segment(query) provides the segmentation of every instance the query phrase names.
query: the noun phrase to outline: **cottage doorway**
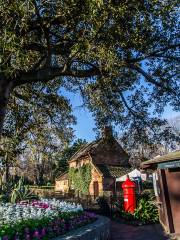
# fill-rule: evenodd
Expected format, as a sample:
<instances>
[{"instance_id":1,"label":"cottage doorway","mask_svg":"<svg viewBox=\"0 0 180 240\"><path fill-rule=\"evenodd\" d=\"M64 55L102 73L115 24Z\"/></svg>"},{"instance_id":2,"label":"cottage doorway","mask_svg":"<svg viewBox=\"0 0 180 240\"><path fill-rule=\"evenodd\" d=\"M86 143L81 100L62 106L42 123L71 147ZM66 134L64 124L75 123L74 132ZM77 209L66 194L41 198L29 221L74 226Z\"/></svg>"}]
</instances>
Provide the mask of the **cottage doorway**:
<instances>
[{"instance_id":1,"label":"cottage doorway","mask_svg":"<svg viewBox=\"0 0 180 240\"><path fill-rule=\"evenodd\" d=\"M93 183L94 193L94 198L95 198L99 196L99 186L98 181L94 181Z\"/></svg>"}]
</instances>

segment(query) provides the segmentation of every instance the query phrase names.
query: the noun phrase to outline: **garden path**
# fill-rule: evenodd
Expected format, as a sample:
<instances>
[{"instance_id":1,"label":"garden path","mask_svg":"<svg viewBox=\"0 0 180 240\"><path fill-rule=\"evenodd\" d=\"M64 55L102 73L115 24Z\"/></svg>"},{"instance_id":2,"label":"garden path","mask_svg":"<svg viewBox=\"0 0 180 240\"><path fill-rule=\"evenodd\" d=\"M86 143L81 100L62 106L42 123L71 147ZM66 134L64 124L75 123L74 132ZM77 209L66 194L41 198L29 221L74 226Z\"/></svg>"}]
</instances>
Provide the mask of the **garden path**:
<instances>
[{"instance_id":1,"label":"garden path","mask_svg":"<svg viewBox=\"0 0 180 240\"><path fill-rule=\"evenodd\" d=\"M165 234L160 224L156 224L140 226L135 226L122 223L118 223L113 221L111 223L111 232L112 240L169 240L169 239Z\"/></svg>"}]
</instances>

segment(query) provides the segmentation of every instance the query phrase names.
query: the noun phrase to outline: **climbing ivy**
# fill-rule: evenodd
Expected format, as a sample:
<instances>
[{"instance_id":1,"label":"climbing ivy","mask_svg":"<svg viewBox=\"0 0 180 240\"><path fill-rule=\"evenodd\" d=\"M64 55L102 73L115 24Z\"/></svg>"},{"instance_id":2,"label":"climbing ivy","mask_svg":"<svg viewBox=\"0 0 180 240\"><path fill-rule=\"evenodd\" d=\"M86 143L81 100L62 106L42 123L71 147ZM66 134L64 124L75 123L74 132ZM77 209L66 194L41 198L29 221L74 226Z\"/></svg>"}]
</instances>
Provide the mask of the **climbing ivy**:
<instances>
[{"instance_id":1,"label":"climbing ivy","mask_svg":"<svg viewBox=\"0 0 180 240\"><path fill-rule=\"evenodd\" d=\"M89 164L84 164L84 165L78 168L73 168L72 166L69 170L69 178L71 186L73 186L75 189L84 194L88 194L89 192L89 185L91 181L91 165Z\"/></svg>"}]
</instances>

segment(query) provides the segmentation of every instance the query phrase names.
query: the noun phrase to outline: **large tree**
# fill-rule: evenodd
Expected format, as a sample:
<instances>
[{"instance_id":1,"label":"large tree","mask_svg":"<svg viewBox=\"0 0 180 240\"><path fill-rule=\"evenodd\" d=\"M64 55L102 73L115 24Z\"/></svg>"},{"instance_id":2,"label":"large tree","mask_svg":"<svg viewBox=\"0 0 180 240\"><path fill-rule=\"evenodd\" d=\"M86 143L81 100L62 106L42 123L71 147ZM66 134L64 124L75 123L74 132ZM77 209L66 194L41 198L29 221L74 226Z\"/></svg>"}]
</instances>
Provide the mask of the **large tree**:
<instances>
[{"instance_id":1,"label":"large tree","mask_svg":"<svg viewBox=\"0 0 180 240\"><path fill-rule=\"evenodd\" d=\"M41 183L43 180L44 171L53 167L53 154L60 151L64 147L71 142L73 135L73 131L72 126L75 122L75 118L73 117L71 107L68 100L57 94L56 84L54 82L52 87L49 89L48 83L46 86L42 83L20 87L14 90L11 95L8 106L8 110L6 115L0 143L0 163L4 170L7 181L10 176L9 172L9 168L12 167L23 169L28 165L28 170L36 169L37 174L37 180ZM42 159L38 159L40 155Z\"/></svg>"},{"instance_id":2,"label":"large tree","mask_svg":"<svg viewBox=\"0 0 180 240\"><path fill-rule=\"evenodd\" d=\"M136 129L138 136L148 137L147 128L151 129L156 126L165 124L149 114L149 108L155 112L161 114L165 105L171 104L175 110L179 110L180 102L179 94L180 84L178 80L178 51L179 47L178 36L178 14L177 7L178 1L169 1L153 0L149 1L129 0L114 0L110 1L95 0L91 1L87 0L41 1L30 0L24 1L1 1L0 8L1 31L0 42L1 63L0 82L0 130L2 126L9 97L13 90L19 86L30 83L58 81L60 87L65 87L69 90L80 91L88 108L92 111L99 127L106 124L121 124L122 128Z\"/></svg>"}]
</instances>

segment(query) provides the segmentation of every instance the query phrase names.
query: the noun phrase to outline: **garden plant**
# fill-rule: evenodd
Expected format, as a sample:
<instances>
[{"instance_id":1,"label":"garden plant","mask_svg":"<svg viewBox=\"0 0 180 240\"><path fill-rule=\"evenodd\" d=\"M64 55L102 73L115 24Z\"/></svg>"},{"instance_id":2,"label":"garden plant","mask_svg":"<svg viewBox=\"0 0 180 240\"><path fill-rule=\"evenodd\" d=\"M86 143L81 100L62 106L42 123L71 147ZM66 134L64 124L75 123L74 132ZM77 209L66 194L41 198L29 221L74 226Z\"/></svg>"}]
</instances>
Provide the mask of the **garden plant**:
<instances>
[{"instance_id":1,"label":"garden plant","mask_svg":"<svg viewBox=\"0 0 180 240\"><path fill-rule=\"evenodd\" d=\"M129 212L125 212L123 206L123 201L116 202L116 207L115 218L117 217L122 219L127 222L138 225L147 224L157 223L159 220L158 213L158 209L153 196L152 195L150 191L145 191L137 197L137 206L133 214L132 214Z\"/></svg>"},{"instance_id":2,"label":"garden plant","mask_svg":"<svg viewBox=\"0 0 180 240\"><path fill-rule=\"evenodd\" d=\"M5 240L33 240L37 239L41 240L45 240L53 238L74 229L92 222L96 219L95 215L91 213L84 212L82 206L77 204L64 202L53 199L53 200L42 199L40 200L34 200L30 202L22 202L14 204L10 203L5 203L0 205L0 239Z\"/></svg>"}]
</instances>

